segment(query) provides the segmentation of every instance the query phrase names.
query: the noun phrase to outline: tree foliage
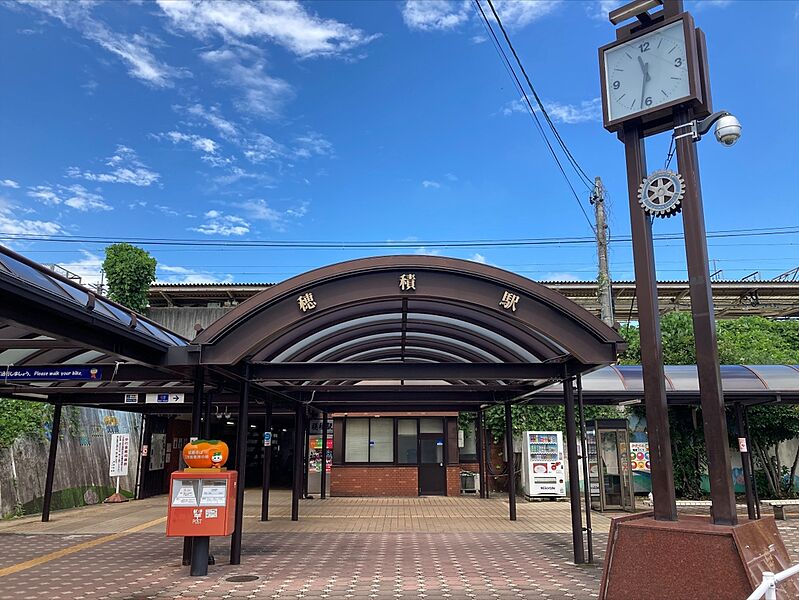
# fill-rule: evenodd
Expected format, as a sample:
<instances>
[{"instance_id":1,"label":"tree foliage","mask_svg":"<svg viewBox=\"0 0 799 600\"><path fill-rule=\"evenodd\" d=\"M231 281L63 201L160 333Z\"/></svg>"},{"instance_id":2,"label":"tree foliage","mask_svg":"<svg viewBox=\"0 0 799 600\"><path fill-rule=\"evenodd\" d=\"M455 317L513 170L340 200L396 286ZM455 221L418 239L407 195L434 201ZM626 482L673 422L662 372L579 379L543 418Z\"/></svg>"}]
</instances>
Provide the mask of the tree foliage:
<instances>
[{"instance_id":1,"label":"tree foliage","mask_svg":"<svg viewBox=\"0 0 799 600\"><path fill-rule=\"evenodd\" d=\"M157 261L147 251L126 243L118 243L106 247L103 267L109 287L109 298L137 312L142 312L148 307L147 296L150 285L155 281Z\"/></svg>"},{"instance_id":2,"label":"tree foliage","mask_svg":"<svg viewBox=\"0 0 799 600\"><path fill-rule=\"evenodd\" d=\"M755 316L716 322L719 358L721 364L799 364L799 321L774 321ZM791 494L793 477L799 465L799 451L790 465L782 465L779 453L780 443L799 437L799 408L793 405L770 405L748 409L752 450L758 464L764 471L764 478L770 494L778 497ZM671 408L669 412L677 493L686 497L696 497L699 493L700 473L707 462L702 431L701 410L693 408ZM661 317L661 328L664 363L676 365L695 364L695 348L691 315L687 312L672 312ZM640 337L637 327L622 327L621 334L628 342L628 349L620 359L621 364L640 364ZM732 433L737 437L736 424L729 423L728 429Z\"/></svg>"},{"instance_id":3,"label":"tree foliage","mask_svg":"<svg viewBox=\"0 0 799 600\"><path fill-rule=\"evenodd\" d=\"M52 407L48 404L30 401L0 398L0 448L10 447L14 440L24 435L33 435L43 433L43 425L52 418Z\"/></svg>"}]
</instances>

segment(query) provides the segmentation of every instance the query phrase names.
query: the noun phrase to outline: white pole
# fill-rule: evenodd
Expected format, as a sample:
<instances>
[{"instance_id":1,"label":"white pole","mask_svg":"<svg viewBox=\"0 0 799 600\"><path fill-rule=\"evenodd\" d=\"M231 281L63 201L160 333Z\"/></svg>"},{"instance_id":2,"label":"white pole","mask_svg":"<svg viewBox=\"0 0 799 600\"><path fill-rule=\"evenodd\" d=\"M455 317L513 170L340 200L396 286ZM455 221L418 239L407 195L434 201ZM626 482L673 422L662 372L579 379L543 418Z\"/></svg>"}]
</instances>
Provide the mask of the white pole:
<instances>
[{"instance_id":1,"label":"white pole","mask_svg":"<svg viewBox=\"0 0 799 600\"><path fill-rule=\"evenodd\" d=\"M121 477L117 476L116 481L116 494L119 494L120 490L120 478Z\"/></svg>"}]
</instances>

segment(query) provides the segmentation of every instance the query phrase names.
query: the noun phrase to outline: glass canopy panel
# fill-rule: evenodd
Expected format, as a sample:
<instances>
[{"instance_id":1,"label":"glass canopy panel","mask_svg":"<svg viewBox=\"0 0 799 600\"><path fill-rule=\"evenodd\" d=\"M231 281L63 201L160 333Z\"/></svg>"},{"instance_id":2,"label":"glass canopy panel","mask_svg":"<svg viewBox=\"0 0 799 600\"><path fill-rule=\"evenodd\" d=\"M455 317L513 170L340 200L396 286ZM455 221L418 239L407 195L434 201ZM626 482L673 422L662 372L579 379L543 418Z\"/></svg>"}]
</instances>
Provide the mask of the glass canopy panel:
<instances>
[{"instance_id":1,"label":"glass canopy panel","mask_svg":"<svg viewBox=\"0 0 799 600\"><path fill-rule=\"evenodd\" d=\"M769 390L777 391L794 392L799 391L799 366L777 365L766 365L750 366L745 367L755 373L759 378L763 380Z\"/></svg>"},{"instance_id":2,"label":"glass canopy panel","mask_svg":"<svg viewBox=\"0 0 799 600\"><path fill-rule=\"evenodd\" d=\"M699 384L696 367L692 365L669 365L664 368L665 372L666 384L667 390L688 392L687 391L699 391Z\"/></svg>"},{"instance_id":3,"label":"glass canopy panel","mask_svg":"<svg viewBox=\"0 0 799 600\"><path fill-rule=\"evenodd\" d=\"M95 350L90 350L61 361L60 360L61 364L81 364L90 362L99 358L105 355L103 352L93 351Z\"/></svg>"},{"instance_id":4,"label":"glass canopy panel","mask_svg":"<svg viewBox=\"0 0 799 600\"><path fill-rule=\"evenodd\" d=\"M639 366L625 366L619 365L612 367L618 372L622 378L624 386L624 390L629 391L643 391L643 380L640 368Z\"/></svg>"},{"instance_id":5,"label":"glass canopy panel","mask_svg":"<svg viewBox=\"0 0 799 600\"><path fill-rule=\"evenodd\" d=\"M420 313L412 313L408 312L408 319L409 324L416 322L428 322L446 324L468 331L479 337L483 337L508 350L519 357L525 362L535 363L540 361L540 359L518 344L509 339L481 326L462 320L444 316Z\"/></svg>"},{"instance_id":6,"label":"glass canopy panel","mask_svg":"<svg viewBox=\"0 0 799 600\"><path fill-rule=\"evenodd\" d=\"M6 366L17 364L40 351L37 349L10 349L0 352L0 367L4 371Z\"/></svg>"},{"instance_id":7,"label":"glass canopy panel","mask_svg":"<svg viewBox=\"0 0 799 600\"><path fill-rule=\"evenodd\" d=\"M626 391L625 383L622 376L616 369L616 367L607 367L592 372L582 376L582 386L585 391Z\"/></svg>"},{"instance_id":8,"label":"glass canopy panel","mask_svg":"<svg viewBox=\"0 0 799 600\"><path fill-rule=\"evenodd\" d=\"M54 279L52 281L61 288L64 292L66 294L78 303L84 306L88 303L88 293L76 286L68 284L60 280Z\"/></svg>"},{"instance_id":9,"label":"glass canopy panel","mask_svg":"<svg viewBox=\"0 0 799 600\"><path fill-rule=\"evenodd\" d=\"M766 384L750 369L744 366L736 365L725 365L720 367L722 382L722 387L724 391L728 391L763 390L768 389Z\"/></svg>"},{"instance_id":10,"label":"glass canopy panel","mask_svg":"<svg viewBox=\"0 0 799 600\"><path fill-rule=\"evenodd\" d=\"M387 313L385 314L373 315L340 322L312 334L288 348L272 359L272 362L285 362L308 347L327 337L346 330L352 328L370 324L382 323L395 321L401 323L402 315L399 313Z\"/></svg>"},{"instance_id":11,"label":"glass canopy panel","mask_svg":"<svg viewBox=\"0 0 799 600\"><path fill-rule=\"evenodd\" d=\"M41 272L27 265L8 256L3 256L3 260L6 266L12 275L34 286L50 291L67 300L74 301L61 287L57 285L52 278Z\"/></svg>"}]
</instances>

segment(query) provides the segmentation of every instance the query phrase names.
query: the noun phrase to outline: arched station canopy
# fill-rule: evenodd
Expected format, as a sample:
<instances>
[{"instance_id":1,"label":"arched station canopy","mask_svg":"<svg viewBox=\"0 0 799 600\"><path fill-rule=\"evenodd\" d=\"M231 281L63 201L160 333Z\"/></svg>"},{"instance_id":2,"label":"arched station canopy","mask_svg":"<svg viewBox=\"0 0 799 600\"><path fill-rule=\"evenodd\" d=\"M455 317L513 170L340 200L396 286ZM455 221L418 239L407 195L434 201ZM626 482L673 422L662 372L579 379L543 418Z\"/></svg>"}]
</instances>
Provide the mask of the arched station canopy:
<instances>
[{"instance_id":1,"label":"arched station canopy","mask_svg":"<svg viewBox=\"0 0 799 600\"><path fill-rule=\"evenodd\" d=\"M412 392L426 394L457 389L462 391L502 393L502 400L519 391L528 391L614 362L624 343L617 332L567 298L528 279L491 266L463 260L430 256L389 256L348 261L309 272L273 286L241 304L200 333L187 348L175 348L169 359L175 363L231 367L243 374L245 365L251 381L280 392L320 392L320 405L333 393L343 402L342 392L349 393L348 404L374 404L376 393L401 391L407 400Z\"/></svg>"}]
</instances>

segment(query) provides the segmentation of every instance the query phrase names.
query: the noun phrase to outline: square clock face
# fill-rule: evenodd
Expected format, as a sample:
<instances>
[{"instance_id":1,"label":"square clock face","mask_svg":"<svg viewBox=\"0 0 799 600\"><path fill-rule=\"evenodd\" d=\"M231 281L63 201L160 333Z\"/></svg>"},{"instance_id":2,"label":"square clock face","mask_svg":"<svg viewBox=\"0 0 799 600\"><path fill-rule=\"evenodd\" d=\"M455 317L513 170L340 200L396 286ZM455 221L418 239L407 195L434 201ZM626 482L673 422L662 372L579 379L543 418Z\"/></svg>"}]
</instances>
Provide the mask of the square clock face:
<instances>
[{"instance_id":1,"label":"square clock face","mask_svg":"<svg viewBox=\"0 0 799 600\"><path fill-rule=\"evenodd\" d=\"M691 96L690 82L686 52L685 28L681 20L604 51L605 83L609 122L632 116L687 97Z\"/></svg>"}]
</instances>

